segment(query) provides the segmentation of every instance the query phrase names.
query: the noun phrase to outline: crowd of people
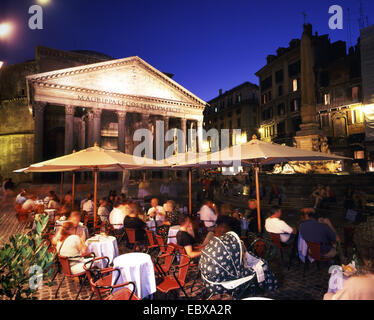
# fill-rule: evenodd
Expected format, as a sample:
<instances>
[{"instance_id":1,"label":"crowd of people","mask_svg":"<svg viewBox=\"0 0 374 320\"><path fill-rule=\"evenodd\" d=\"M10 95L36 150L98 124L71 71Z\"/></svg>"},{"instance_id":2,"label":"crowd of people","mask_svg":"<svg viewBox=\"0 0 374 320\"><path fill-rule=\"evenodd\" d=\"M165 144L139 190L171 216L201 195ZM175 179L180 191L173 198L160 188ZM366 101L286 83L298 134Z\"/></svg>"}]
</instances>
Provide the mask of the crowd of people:
<instances>
[{"instance_id":1,"label":"crowd of people","mask_svg":"<svg viewBox=\"0 0 374 320\"><path fill-rule=\"evenodd\" d=\"M233 208L229 203L215 204L216 188L226 189L229 182L219 184L206 177L201 184L203 199L197 215L188 215L177 202L178 196L182 191L176 187L181 181L170 179L160 186L160 196L152 198L147 208L140 202L129 199L125 194L111 190L107 196L99 199L97 211L98 224L102 231L109 232L116 236L125 235L125 228L134 229L136 242L147 242L146 229L150 229L163 238L166 245L170 226L180 226L175 238L178 245L184 248L184 252L199 265L203 281L210 294L218 294L225 292L222 282L236 280L233 278L253 279L249 284L241 285L236 289L245 288L247 292L253 293L260 288L264 291L276 290L280 286L268 263L249 250L248 243L244 243L249 234L264 235L258 233L259 226L256 194L251 193L246 210ZM321 208L324 202L336 202L336 196L329 186L318 185L311 195L315 199L314 208L305 208L300 210L298 226L291 226L283 219L281 206L284 195L283 189L276 184L272 184L269 193L268 205L276 199L277 205L272 206L267 216L260 212L261 230L269 234L279 234L282 245L291 247L291 257L298 255L298 245L300 240L319 243L321 256L337 264L347 263L347 259L342 252L341 239L332 223ZM52 189L42 198L24 189L15 197L15 205L26 213L42 213L41 207L55 211L54 223L60 220L64 221L56 231L52 241L58 253L65 256L75 257L71 263L72 270L81 272L87 259L87 223L94 217L94 203L93 196L90 192L80 201L74 201L70 191L65 194L61 201ZM372 281L372 257L363 255L365 275L358 275L358 280L347 281L341 293L333 295L326 294L325 299L341 299L351 297L360 297L358 292L363 279ZM222 272L218 278L211 277L217 263L215 250L226 250L230 248L229 256L237 253L243 257L233 268L240 271L234 278L227 275L229 271ZM362 205L363 193L349 186L345 195L345 207L352 208ZM364 297L370 296L369 286L361 286L365 292ZM264 190L260 188L260 196L264 197ZM261 270L255 268L258 264L262 265ZM230 261L236 261L234 255ZM256 276L251 278L251 274Z\"/></svg>"}]
</instances>

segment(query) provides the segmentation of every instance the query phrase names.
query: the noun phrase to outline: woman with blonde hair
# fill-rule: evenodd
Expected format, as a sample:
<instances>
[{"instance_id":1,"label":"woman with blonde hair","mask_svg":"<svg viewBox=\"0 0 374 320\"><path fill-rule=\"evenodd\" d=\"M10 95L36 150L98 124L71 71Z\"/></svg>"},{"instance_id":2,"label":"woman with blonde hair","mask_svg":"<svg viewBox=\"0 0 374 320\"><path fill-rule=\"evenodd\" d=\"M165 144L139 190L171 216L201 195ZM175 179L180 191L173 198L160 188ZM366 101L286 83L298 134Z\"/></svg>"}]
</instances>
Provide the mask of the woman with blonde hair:
<instances>
[{"instance_id":1,"label":"woman with blonde hair","mask_svg":"<svg viewBox=\"0 0 374 320\"><path fill-rule=\"evenodd\" d=\"M84 272L83 266L86 262L92 260L89 258L85 258L82 256L88 254L87 247L83 238L75 234L75 227L73 223L67 220L62 226L59 238L57 241L56 249L59 256L68 257L70 263L70 267L73 274Z\"/></svg>"}]
</instances>

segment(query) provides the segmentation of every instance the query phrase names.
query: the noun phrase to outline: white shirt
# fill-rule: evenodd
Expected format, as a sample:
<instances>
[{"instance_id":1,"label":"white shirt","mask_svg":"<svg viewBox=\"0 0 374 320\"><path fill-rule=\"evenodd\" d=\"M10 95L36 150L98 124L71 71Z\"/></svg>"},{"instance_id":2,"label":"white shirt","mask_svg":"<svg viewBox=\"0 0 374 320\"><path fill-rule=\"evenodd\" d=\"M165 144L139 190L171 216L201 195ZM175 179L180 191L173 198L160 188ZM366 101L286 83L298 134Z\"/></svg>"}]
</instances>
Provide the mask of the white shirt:
<instances>
[{"instance_id":1,"label":"white shirt","mask_svg":"<svg viewBox=\"0 0 374 320\"><path fill-rule=\"evenodd\" d=\"M265 222L265 228L267 232L271 233L280 234L280 238L281 242L286 242L290 239L290 235L293 231L293 227L292 229L287 223L282 220L278 218L267 218Z\"/></svg>"},{"instance_id":2,"label":"white shirt","mask_svg":"<svg viewBox=\"0 0 374 320\"><path fill-rule=\"evenodd\" d=\"M159 205L156 208L152 207L149 209L147 214L148 216L153 213L157 210L157 212L162 214L165 215L166 213L163 207ZM158 215L159 217L159 214Z\"/></svg>"},{"instance_id":3,"label":"white shirt","mask_svg":"<svg viewBox=\"0 0 374 320\"><path fill-rule=\"evenodd\" d=\"M109 219L109 223L112 224L114 229L119 229L123 228L123 224L125 216L123 212L123 211L118 208L112 208L114 209L110 212Z\"/></svg>"},{"instance_id":4,"label":"white shirt","mask_svg":"<svg viewBox=\"0 0 374 320\"><path fill-rule=\"evenodd\" d=\"M82 210L87 212L88 213L92 212L90 213L92 213L94 209L94 204L92 200L88 200L83 204L82 209Z\"/></svg>"},{"instance_id":5,"label":"white shirt","mask_svg":"<svg viewBox=\"0 0 374 320\"><path fill-rule=\"evenodd\" d=\"M204 221L204 223L207 228L211 227L215 225L215 221L217 220L217 216L213 210L206 205L203 205L200 210L199 212L200 216L200 220Z\"/></svg>"},{"instance_id":6,"label":"white shirt","mask_svg":"<svg viewBox=\"0 0 374 320\"><path fill-rule=\"evenodd\" d=\"M100 206L98 209L98 215L100 216L107 217L109 216L109 212L107 208L104 206L105 207Z\"/></svg>"}]
</instances>

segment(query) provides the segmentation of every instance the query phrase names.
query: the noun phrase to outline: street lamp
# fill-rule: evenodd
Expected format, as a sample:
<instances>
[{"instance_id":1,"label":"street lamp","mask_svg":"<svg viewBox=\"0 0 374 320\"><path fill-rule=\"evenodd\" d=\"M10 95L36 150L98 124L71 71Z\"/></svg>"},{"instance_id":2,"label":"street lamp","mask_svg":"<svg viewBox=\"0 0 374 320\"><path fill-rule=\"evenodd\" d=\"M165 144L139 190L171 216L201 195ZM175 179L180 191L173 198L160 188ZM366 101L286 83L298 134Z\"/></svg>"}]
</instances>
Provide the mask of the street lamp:
<instances>
[{"instance_id":1,"label":"street lamp","mask_svg":"<svg viewBox=\"0 0 374 320\"><path fill-rule=\"evenodd\" d=\"M5 23L0 23L0 39L2 39L8 37L11 33L13 29L13 25L9 22L3 22Z\"/></svg>"}]
</instances>

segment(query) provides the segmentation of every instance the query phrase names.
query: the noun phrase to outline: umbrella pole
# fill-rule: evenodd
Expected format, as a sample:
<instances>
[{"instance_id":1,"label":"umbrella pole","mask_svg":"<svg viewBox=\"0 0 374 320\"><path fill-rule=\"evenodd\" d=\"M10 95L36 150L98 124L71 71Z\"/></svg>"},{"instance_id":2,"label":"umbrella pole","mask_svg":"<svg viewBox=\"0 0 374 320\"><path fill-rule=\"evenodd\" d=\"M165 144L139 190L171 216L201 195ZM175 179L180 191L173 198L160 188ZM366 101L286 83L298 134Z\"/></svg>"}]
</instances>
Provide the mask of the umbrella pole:
<instances>
[{"instance_id":1,"label":"umbrella pole","mask_svg":"<svg viewBox=\"0 0 374 320\"><path fill-rule=\"evenodd\" d=\"M64 203L63 202L63 188L64 176L64 172L61 172L61 176L60 189L60 204Z\"/></svg>"},{"instance_id":2,"label":"umbrella pole","mask_svg":"<svg viewBox=\"0 0 374 320\"><path fill-rule=\"evenodd\" d=\"M72 210L74 210L75 198L75 173L73 170L72 175Z\"/></svg>"},{"instance_id":3,"label":"umbrella pole","mask_svg":"<svg viewBox=\"0 0 374 320\"><path fill-rule=\"evenodd\" d=\"M96 169L94 169L94 228L96 228L97 208L97 186L98 170Z\"/></svg>"},{"instance_id":4,"label":"umbrella pole","mask_svg":"<svg viewBox=\"0 0 374 320\"><path fill-rule=\"evenodd\" d=\"M191 190L192 178L192 170L190 167L188 172L189 188L189 215L193 214L192 213L192 194Z\"/></svg>"},{"instance_id":5,"label":"umbrella pole","mask_svg":"<svg viewBox=\"0 0 374 320\"><path fill-rule=\"evenodd\" d=\"M256 192L257 206L257 210L258 228L260 234L261 232L261 221L260 206L260 202L259 185L259 181L258 176L259 168L257 165L255 168L255 174Z\"/></svg>"}]
</instances>

